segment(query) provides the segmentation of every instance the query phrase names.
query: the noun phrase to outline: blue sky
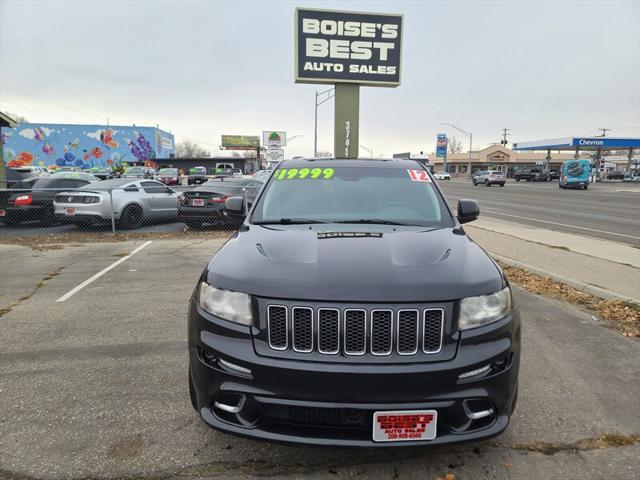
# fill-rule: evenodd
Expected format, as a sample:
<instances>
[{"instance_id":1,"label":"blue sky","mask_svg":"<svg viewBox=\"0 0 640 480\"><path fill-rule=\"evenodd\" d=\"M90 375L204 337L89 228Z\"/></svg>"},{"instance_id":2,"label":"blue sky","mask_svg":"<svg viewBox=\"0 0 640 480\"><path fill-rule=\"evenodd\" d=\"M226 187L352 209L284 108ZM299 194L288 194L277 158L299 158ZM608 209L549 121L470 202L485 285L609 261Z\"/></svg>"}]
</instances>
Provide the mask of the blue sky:
<instances>
[{"instance_id":1,"label":"blue sky","mask_svg":"<svg viewBox=\"0 0 640 480\"><path fill-rule=\"evenodd\" d=\"M321 85L300 85L293 82L293 12L296 5L404 14L402 86L394 89L362 87L360 141L377 155L406 151L433 151L437 132L456 133L439 124L448 121L473 132L475 149L499 141L501 128L511 128L513 142L571 135L592 135L601 127L613 128L613 136L640 136L640 1L565 2L537 1L472 2L462 1L359 2L279 1L249 2L182 1L40 2L1 0L0 9L0 109L24 115L31 121L70 123L98 123L156 125L173 132L178 140L189 136L217 155L221 134L259 134L263 129L286 130L290 136L301 135L286 148L287 156L312 154L314 91L327 88ZM319 150L333 150L333 103L328 101L319 110Z\"/></svg>"}]
</instances>

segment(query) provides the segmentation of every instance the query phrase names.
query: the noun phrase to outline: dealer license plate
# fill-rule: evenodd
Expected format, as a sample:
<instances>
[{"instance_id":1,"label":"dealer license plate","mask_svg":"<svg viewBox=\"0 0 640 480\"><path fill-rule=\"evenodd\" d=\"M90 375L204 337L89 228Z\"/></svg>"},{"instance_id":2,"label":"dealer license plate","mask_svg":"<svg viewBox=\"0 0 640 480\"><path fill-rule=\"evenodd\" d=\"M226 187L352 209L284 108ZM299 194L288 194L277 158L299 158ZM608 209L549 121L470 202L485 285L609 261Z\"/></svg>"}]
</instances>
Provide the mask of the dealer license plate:
<instances>
[{"instance_id":1,"label":"dealer license plate","mask_svg":"<svg viewBox=\"0 0 640 480\"><path fill-rule=\"evenodd\" d=\"M386 442L409 441L432 440L436 438L437 424L437 411L433 410L415 410L413 411L385 411L375 412L373 418L373 440L376 442Z\"/></svg>"},{"instance_id":2,"label":"dealer license plate","mask_svg":"<svg viewBox=\"0 0 640 480\"><path fill-rule=\"evenodd\" d=\"M75 213L75 208L66 208L65 210L65 214L68 216L73 216Z\"/></svg>"},{"instance_id":3,"label":"dealer license plate","mask_svg":"<svg viewBox=\"0 0 640 480\"><path fill-rule=\"evenodd\" d=\"M198 207L204 206L204 199L193 199L193 206Z\"/></svg>"},{"instance_id":4,"label":"dealer license plate","mask_svg":"<svg viewBox=\"0 0 640 480\"><path fill-rule=\"evenodd\" d=\"M0 209L0 217L2 217L6 216L6 211L4 209Z\"/></svg>"}]
</instances>

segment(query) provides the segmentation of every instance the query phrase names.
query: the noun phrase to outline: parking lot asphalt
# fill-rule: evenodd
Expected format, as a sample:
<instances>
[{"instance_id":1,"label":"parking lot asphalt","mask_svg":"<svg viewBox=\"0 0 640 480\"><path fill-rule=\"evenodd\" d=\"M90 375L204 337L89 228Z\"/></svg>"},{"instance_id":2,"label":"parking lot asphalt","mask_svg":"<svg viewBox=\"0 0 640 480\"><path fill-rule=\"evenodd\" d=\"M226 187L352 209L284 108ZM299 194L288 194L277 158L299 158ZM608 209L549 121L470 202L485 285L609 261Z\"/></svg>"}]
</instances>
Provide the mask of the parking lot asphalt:
<instances>
[{"instance_id":1,"label":"parking lot asphalt","mask_svg":"<svg viewBox=\"0 0 640 480\"><path fill-rule=\"evenodd\" d=\"M559 190L557 181L529 183L510 181L503 187L473 186L470 182L440 181L450 205L454 208L460 198L472 198L479 201L482 216L486 215L507 221L563 232L595 237L640 247L640 185L620 182L604 182L589 185L589 190Z\"/></svg>"},{"instance_id":2,"label":"parking lot asphalt","mask_svg":"<svg viewBox=\"0 0 640 480\"><path fill-rule=\"evenodd\" d=\"M204 265L224 240L199 238L73 245L53 250L36 251L20 246L0 244L0 307L6 307L0 319L0 477L60 479L101 478L243 478L266 475L299 478L435 478L454 473L456 480L495 478L538 479L640 478L640 444L617 446L640 432L638 401L640 394L640 343L603 326L588 313L566 303L516 290L523 320L523 353L518 407L508 430L493 441L448 447L365 449L302 447L258 442L217 432L204 425L190 406L187 388L186 302ZM57 301L116 261L121 263L64 300Z\"/></svg>"}]
</instances>

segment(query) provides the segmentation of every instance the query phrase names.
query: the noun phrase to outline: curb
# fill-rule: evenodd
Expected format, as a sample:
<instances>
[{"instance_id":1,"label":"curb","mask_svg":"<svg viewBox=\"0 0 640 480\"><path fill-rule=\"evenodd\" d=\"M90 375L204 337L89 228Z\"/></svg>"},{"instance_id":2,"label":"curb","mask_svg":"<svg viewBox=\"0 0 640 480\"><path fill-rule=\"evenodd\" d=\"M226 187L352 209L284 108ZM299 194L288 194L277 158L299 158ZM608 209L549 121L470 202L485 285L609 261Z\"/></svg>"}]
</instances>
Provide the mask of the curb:
<instances>
[{"instance_id":1,"label":"curb","mask_svg":"<svg viewBox=\"0 0 640 480\"><path fill-rule=\"evenodd\" d=\"M580 291L606 300L617 299L627 302L640 305L640 301L636 299L622 295L612 291L598 287L573 279L556 274L515 260L492 252L488 252L493 258L509 266L521 268L529 271L533 273L567 285Z\"/></svg>"}]
</instances>

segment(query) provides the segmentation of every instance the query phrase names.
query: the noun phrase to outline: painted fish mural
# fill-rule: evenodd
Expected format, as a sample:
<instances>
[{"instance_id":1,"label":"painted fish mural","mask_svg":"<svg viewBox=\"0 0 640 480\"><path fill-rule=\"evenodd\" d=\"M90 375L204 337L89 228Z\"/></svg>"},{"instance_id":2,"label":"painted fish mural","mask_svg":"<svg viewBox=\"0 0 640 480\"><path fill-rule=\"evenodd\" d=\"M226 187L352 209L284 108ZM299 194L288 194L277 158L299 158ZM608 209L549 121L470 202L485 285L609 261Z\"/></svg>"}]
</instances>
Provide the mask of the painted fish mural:
<instances>
[{"instance_id":1,"label":"painted fish mural","mask_svg":"<svg viewBox=\"0 0 640 480\"><path fill-rule=\"evenodd\" d=\"M58 124L37 124L23 123L14 128L2 128L0 137L4 146L4 158L8 167L17 167L29 165L39 165L51 167L72 166L88 169L94 167L100 167L153 161L157 158L168 158L175 153L174 138L171 133L152 127L114 126Z\"/></svg>"}]
</instances>

